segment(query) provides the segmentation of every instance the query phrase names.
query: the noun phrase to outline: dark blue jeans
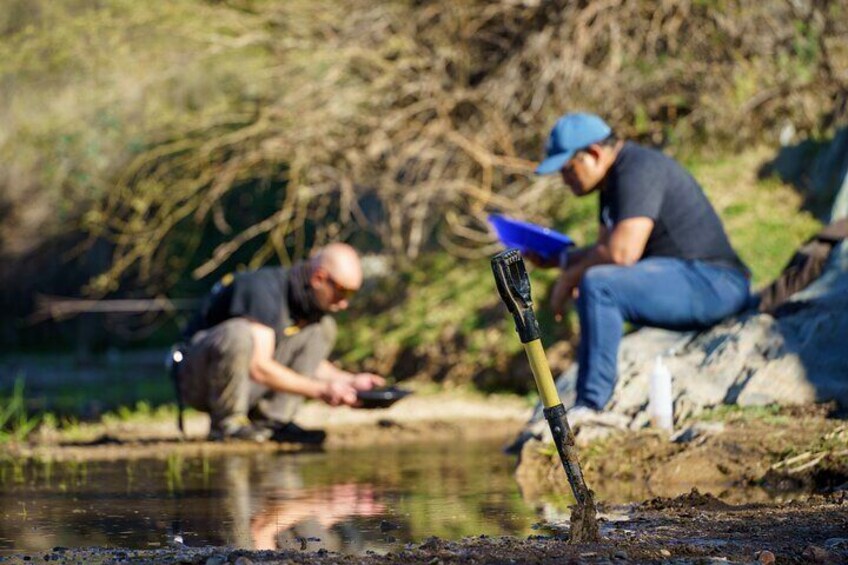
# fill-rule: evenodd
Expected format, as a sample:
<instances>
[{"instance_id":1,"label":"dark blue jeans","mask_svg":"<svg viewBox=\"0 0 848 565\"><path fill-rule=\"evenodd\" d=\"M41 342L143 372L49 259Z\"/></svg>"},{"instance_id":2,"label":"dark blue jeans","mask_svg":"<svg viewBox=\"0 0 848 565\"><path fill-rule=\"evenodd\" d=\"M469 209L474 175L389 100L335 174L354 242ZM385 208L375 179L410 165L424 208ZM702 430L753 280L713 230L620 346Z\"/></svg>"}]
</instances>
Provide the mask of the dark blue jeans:
<instances>
[{"instance_id":1,"label":"dark blue jeans","mask_svg":"<svg viewBox=\"0 0 848 565\"><path fill-rule=\"evenodd\" d=\"M613 393L617 375L617 355L625 321L638 325L685 331L706 328L744 309L749 298L749 283L747 277L738 270L697 261L668 258L647 258L632 266L600 265L587 270L580 284L577 306L581 327L581 339L578 351L577 405L584 405L600 410L606 405Z\"/></svg>"}]
</instances>

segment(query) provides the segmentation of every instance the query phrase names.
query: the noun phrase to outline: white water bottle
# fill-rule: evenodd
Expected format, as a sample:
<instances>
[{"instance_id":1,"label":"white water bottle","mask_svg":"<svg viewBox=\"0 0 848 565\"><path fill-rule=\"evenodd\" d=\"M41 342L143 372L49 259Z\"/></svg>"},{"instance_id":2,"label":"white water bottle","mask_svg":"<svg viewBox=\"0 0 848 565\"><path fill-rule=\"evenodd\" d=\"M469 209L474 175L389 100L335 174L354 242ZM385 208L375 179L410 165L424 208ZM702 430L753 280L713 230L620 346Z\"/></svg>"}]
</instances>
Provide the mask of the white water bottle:
<instances>
[{"instance_id":1,"label":"white water bottle","mask_svg":"<svg viewBox=\"0 0 848 565\"><path fill-rule=\"evenodd\" d=\"M662 356L657 356L655 362L654 367L650 375L649 398L649 412L651 424L653 427L669 431L673 430L672 376L668 369L662 361Z\"/></svg>"}]
</instances>

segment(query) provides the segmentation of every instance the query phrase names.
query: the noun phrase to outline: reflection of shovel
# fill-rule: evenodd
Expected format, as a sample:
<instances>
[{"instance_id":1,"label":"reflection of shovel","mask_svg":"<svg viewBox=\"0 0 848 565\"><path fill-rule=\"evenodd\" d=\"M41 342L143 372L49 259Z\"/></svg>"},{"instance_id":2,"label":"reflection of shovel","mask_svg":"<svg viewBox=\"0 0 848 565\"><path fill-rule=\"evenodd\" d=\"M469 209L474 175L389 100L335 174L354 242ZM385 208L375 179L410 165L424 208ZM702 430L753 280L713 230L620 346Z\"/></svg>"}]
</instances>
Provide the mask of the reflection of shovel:
<instances>
[{"instance_id":1,"label":"reflection of shovel","mask_svg":"<svg viewBox=\"0 0 848 565\"><path fill-rule=\"evenodd\" d=\"M492 257L491 264L499 294L514 318L517 332L525 349L544 408L544 415L550 427L555 444L577 503L571 515L570 543L592 542L600 539L596 516L596 510L592 492L587 488L577 456L574 437L566 417L566 411L561 402L541 343L539 327L532 306L530 281L519 251L512 249Z\"/></svg>"}]
</instances>

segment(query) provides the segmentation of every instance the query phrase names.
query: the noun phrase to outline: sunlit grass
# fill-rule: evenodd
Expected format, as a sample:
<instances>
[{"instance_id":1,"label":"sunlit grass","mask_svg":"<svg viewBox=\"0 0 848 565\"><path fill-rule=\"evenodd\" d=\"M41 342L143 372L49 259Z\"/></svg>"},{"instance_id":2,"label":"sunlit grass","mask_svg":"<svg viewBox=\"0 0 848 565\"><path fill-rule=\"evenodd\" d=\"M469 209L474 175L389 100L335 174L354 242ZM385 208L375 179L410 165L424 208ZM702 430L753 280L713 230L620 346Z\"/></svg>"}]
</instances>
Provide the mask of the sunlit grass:
<instances>
[{"instance_id":1,"label":"sunlit grass","mask_svg":"<svg viewBox=\"0 0 848 565\"><path fill-rule=\"evenodd\" d=\"M25 385L23 378L17 377L13 387L8 396L0 395L0 443L23 441L35 430L41 421L41 416L30 414L27 409L24 391Z\"/></svg>"},{"instance_id":2,"label":"sunlit grass","mask_svg":"<svg viewBox=\"0 0 848 565\"><path fill-rule=\"evenodd\" d=\"M774 148L760 147L745 152L729 154L721 157L691 161L689 166L694 175L702 184L707 194L723 221L734 248L752 271L752 282L755 287L761 287L775 278L799 245L819 230L822 224L810 213L802 210L803 198L793 187L775 178L757 179L757 172L766 161L774 156Z\"/></svg>"},{"instance_id":3,"label":"sunlit grass","mask_svg":"<svg viewBox=\"0 0 848 565\"><path fill-rule=\"evenodd\" d=\"M175 419L177 414L177 409L175 405L171 404L167 404L154 407L148 401L140 400L133 405L123 406L119 406L118 408L103 415L102 422L107 425L115 425L123 423L140 423L156 421L161 421L169 419Z\"/></svg>"},{"instance_id":4,"label":"sunlit grass","mask_svg":"<svg viewBox=\"0 0 848 565\"><path fill-rule=\"evenodd\" d=\"M763 406L721 405L704 410L698 417L699 420L708 421L731 421L736 422L757 421L761 421L768 424L784 424L788 422L789 417L781 414L781 407L775 403Z\"/></svg>"}]
</instances>

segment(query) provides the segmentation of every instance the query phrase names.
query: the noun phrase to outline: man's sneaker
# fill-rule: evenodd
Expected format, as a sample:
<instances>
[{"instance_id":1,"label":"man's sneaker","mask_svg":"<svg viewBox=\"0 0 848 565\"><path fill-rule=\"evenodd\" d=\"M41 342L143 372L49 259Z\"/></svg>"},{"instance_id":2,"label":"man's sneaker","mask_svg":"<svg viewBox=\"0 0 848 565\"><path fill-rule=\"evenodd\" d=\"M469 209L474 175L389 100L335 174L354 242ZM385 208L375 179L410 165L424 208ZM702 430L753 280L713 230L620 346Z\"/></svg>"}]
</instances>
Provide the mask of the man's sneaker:
<instances>
[{"instance_id":1,"label":"man's sneaker","mask_svg":"<svg viewBox=\"0 0 848 565\"><path fill-rule=\"evenodd\" d=\"M218 426L213 427L210 431L209 438L210 441L224 441L233 440L250 441L259 443L267 441L272 435L272 431L261 427L256 426L245 416L226 419Z\"/></svg>"},{"instance_id":2,"label":"man's sneaker","mask_svg":"<svg viewBox=\"0 0 848 565\"><path fill-rule=\"evenodd\" d=\"M573 429L578 429L582 427L593 426L620 429L626 429L631 421L626 416L610 412L596 410L588 406L578 405L568 410L566 414L568 422Z\"/></svg>"},{"instance_id":3,"label":"man's sneaker","mask_svg":"<svg viewBox=\"0 0 848 565\"><path fill-rule=\"evenodd\" d=\"M326 438L326 431L318 429L305 429L292 422L287 423L272 420L254 421L254 425L270 432L270 440L281 443L295 443L307 445L322 445Z\"/></svg>"},{"instance_id":4,"label":"man's sneaker","mask_svg":"<svg viewBox=\"0 0 848 565\"><path fill-rule=\"evenodd\" d=\"M578 405L567 410L566 415L568 421L571 427L579 427L583 424L589 422L593 422L597 420L601 414L601 412L590 407L582 405Z\"/></svg>"},{"instance_id":5,"label":"man's sneaker","mask_svg":"<svg viewBox=\"0 0 848 565\"><path fill-rule=\"evenodd\" d=\"M579 405L567 410L566 414L570 429L576 434L584 428L601 429L608 431L618 429L625 430L629 425L630 419L623 415L607 412L599 411L587 406ZM528 424L513 441L503 447L504 454L519 455L525 443L532 439L548 442L553 441L548 422L543 418Z\"/></svg>"}]
</instances>

